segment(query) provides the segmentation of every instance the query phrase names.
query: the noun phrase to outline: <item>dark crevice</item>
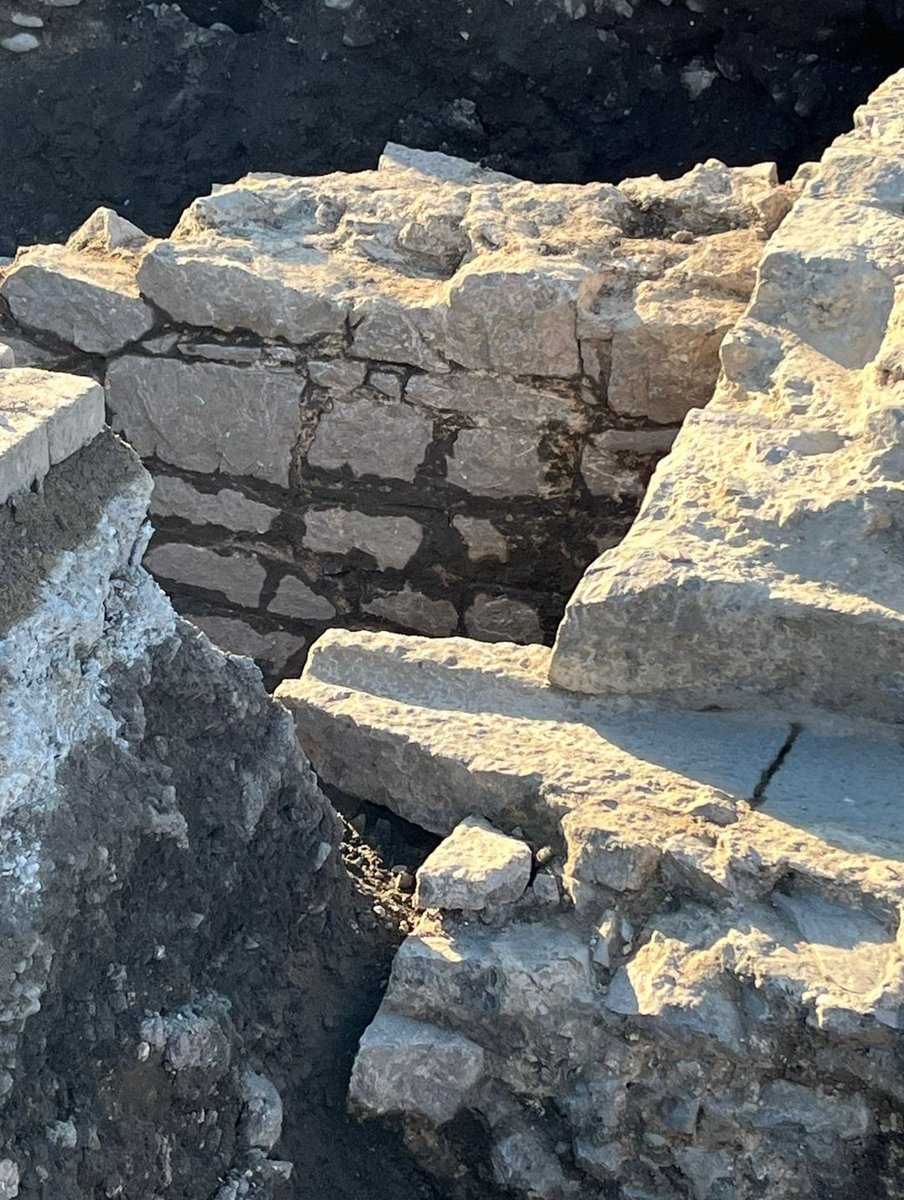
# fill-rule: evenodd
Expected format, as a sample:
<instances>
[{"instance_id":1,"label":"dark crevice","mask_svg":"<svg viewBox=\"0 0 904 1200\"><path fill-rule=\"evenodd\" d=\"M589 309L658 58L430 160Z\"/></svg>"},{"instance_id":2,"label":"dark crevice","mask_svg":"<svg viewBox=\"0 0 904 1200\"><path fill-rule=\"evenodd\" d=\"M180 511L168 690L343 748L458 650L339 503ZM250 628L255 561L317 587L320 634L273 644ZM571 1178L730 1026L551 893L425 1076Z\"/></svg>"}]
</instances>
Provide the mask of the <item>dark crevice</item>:
<instances>
[{"instance_id":1,"label":"dark crevice","mask_svg":"<svg viewBox=\"0 0 904 1200\"><path fill-rule=\"evenodd\" d=\"M803 730L801 723L793 722L789 727L788 736L772 762L765 767L755 788L750 801L752 807L757 808L761 806L767 798L767 791L770 783L780 769Z\"/></svg>"}]
</instances>

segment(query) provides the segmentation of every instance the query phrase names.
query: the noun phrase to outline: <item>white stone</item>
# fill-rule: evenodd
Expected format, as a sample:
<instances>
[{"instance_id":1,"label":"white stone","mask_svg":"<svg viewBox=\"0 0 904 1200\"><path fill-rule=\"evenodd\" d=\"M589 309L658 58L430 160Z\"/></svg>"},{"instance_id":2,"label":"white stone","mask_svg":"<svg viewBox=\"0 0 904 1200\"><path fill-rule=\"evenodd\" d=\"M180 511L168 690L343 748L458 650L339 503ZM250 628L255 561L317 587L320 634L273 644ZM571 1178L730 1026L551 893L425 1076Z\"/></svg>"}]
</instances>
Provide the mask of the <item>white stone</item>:
<instances>
[{"instance_id":1,"label":"white stone","mask_svg":"<svg viewBox=\"0 0 904 1200\"><path fill-rule=\"evenodd\" d=\"M509 903L518 899L524 892L530 879L532 858L530 849L523 841L506 835L480 817L468 817L430 854L418 870L415 903L422 908L480 910L489 905Z\"/></svg>"},{"instance_id":2,"label":"white stone","mask_svg":"<svg viewBox=\"0 0 904 1200\"><path fill-rule=\"evenodd\" d=\"M0 46L9 51L17 54L30 52L38 48L41 44L39 39L32 34L26 33L20 33L1 39L0 40Z\"/></svg>"}]
</instances>

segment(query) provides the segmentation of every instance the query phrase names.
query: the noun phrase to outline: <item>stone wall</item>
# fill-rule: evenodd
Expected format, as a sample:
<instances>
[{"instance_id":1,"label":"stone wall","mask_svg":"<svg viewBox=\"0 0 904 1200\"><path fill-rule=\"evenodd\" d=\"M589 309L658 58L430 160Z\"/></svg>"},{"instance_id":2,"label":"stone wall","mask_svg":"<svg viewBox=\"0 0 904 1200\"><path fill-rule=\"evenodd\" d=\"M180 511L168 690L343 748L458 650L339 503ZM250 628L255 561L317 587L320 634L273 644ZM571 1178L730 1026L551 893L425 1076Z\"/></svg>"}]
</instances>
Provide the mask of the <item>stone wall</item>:
<instances>
[{"instance_id":1,"label":"stone wall","mask_svg":"<svg viewBox=\"0 0 904 1200\"><path fill-rule=\"evenodd\" d=\"M398 1126L425 1161L454 1176L481 1146L499 1184L530 1200L851 1200L901 1200L904 1150L904 819L902 815L902 400L900 279L904 265L904 73L881 87L810 173L802 197L765 247L752 302L722 347L723 368L712 405L691 415L655 476L631 533L590 568L571 599L554 649L332 630L313 647L302 677L279 688L321 778L446 836L416 875L420 921L397 955L383 1005L361 1042L349 1092L356 1110Z\"/></svg>"},{"instance_id":2,"label":"stone wall","mask_svg":"<svg viewBox=\"0 0 904 1200\"><path fill-rule=\"evenodd\" d=\"M568 592L590 558L625 535L651 472L688 410L706 402L717 374L719 343L748 300L763 242L785 215L794 193L769 166L729 169L712 160L671 184L654 177L611 185L537 186L444 157L390 147L376 172L301 179L255 175L193 203L170 238L156 241L105 209L63 244L23 250L1 276L0 299L8 311L4 336L21 362L53 361L104 380L110 421L143 456L156 478L152 512L158 531L146 561L180 607L221 645L257 657L271 676L298 666L312 637L334 624L523 642L551 639Z\"/></svg>"}]
</instances>

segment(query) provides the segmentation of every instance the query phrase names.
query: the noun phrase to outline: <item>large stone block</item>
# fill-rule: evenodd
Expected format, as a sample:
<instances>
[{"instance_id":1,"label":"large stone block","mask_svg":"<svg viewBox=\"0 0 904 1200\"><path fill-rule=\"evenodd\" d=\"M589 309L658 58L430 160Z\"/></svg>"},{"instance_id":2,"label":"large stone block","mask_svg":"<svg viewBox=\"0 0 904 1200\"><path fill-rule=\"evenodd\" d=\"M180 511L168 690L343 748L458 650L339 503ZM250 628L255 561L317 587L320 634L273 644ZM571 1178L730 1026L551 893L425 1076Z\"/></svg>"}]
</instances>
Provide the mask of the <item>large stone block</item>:
<instances>
[{"instance_id":1,"label":"large stone block","mask_svg":"<svg viewBox=\"0 0 904 1200\"><path fill-rule=\"evenodd\" d=\"M478 817L469 817L459 824L445 840L427 858L418 870L415 903L422 908L434 907L447 909L480 910L489 905L516 901L524 892L530 879L532 860L530 849L523 841L503 834L488 822Z\"/></svg>"},{"instance_id":2,"label":"large stone block","mask_svg":"<svg viewBox=\"0 0 904 1200\"><path fill-rule=\"evenodd\" d=\"M447 459L447 480L471 494L498 498L541 494L546 486L546 472L540 459L537 432L529 427L508 427L463 429L457 434L452 453Z\"/></svg>"},{"instance_id":3,"label":"large stone block","mask_svg":"<svg viewBox=\"0 0 904 1200\"><path fill-rule=\"evenodd\" d=\"M373 556L381 570L406 568L423 541L423 528L411 517L375 516L353 510L335 507L323 509L308 509L305 514L305 531L303 542L305 548L317 552L344 555L354 548Z\"/></svg>"},{"instance_id":4,"label":"large stone block","mask_svg":"<svg viewBox=\"0 0 904 1200\"><path fill-rule=\"evenodd\" d=\"M222 554L209 548L183 543L165 543L152 548L145 558L145 565L153 574L167 581L222 594L229 600L246 608L257 608L267 573L254 556L241 552Z\"/></svg>"},{"instance_id":5,"label":"large stone block","mask_svg":"<svg viewBox=\"0 0 904 1200\"><path fill-rule=\"evenodd\" d=\"M291 371L236 367L209 363L189 364L171 360L126 356L111 363L107 373L106 392L113 423L142 456L154 455L177 467L202 472L252 476L287 487L292 454L301 429L300 406L302 383Z\"/></svg>"}]
</instances>

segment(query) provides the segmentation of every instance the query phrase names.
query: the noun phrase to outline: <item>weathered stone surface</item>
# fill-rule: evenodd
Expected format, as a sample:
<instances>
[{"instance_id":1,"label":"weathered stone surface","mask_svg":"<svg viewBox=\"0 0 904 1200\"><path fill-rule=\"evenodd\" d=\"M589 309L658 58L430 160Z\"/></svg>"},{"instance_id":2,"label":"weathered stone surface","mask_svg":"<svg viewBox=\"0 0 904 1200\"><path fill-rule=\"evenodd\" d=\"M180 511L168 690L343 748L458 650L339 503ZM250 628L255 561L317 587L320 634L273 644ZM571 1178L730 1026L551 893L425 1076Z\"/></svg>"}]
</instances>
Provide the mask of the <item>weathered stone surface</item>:
<instances>
[{"instance_id":1,"label":"weathered stone surface","mask_svg":"<svg viewBox=\"0 0 904 1200\"><path fill-rule=\"evenodd\" d=\"M52 466L62 461L95 437L102 430L104 419L103 391L94 381L80 377L45 372L27 368L9 368L0 372L0 502L42 480Z\"/></svg>"},{"instance_id":2,"label":"weathered stone surface","mask_svg":"<svg viewBox=\"0 0 904 1200\"><path fill-rule=\"evenodd\" d=\"M347 465L356 476L373 475L412 481L433 437L433 422L401 404L360 397L346 402L335 402L332 408L321 416L307 458L310 466L335 470Z\"/></svg>"},{"instance_id":3,"label":"weathered stone surface","mask_svg":"<svg viewBox=\"0 0 904 1200\"><path fill-rule=\"evenodd\" d=\"M400 592L382 595L363 606L363 611L369 614L386 618L396 624L430 636L442 637L451 634L458 626L458 613L451 601L432 599L422 593L407 587Z\"/></svg>"},{"instance_id":4,"label":"weathered stone surface","mask_svg":"<svg viewBox=\"0 0 904 1200\"><path fill-rule=\"evenodd\" d=\"M591 800L604 787L612 797L623 786L633 794L673 798L677 805L714 801L725 791L747 799L756 789L764 766L775 759L788 733L785 724L753 728L718 714L682 713L622 715L556 691L544 682L551 652L542 646L497 646L460 639L432 639L331 630L316 642L300 680L283 682L277 694L295 713L299 734L321 776L348 793L371 797L430 830L447 834L464 818L477 813L504 829L519 825L539 836L558 820L565 793ZM701 781L699 795L688 796L686 778ZM622 813L614 810L609 819L615 829Z\"/></svg>"},{"instance_id":5,"label":"weathered stone surface","mask_svg":"<svg viewBox=\"0 0 904 1200\"><path fill-rule=\"evenodd\" d=\"M188 612L187 616L190 621L205 633L216 646L229 653L249 657L262 664L272 673L281 675L290 659L299 655L306 647L305 639L283 631L260 632L246 622L228 617Z\"/></svg>"},{"instance_id":6,"label":"weathered stone surface","mask_svg":"<svg viewBox=\"0 0 904 1200\"><path fill-rule=\"evenodd\" d=\"M346 392L352 391L364 383L367 372L366 364L346 359L336 359L334 360L310 360L307 365L308 374L311 382L319 386Z\"/></svg>"},{"instance_id":7,"label":"weathered stone surface","mask_svg":"<svg viewBox=\"0 0 904 1200\"><path fill-rule=\"evenodd\" d=\"M893 116L904 94L904 75L891 78L856 118L856 130L836 140L789 216L766 246L751 307L722 348L723 372L712 405L688 418L671 454L656 474L638 520L623 543L591 566L568 605L551 664L554 683L576 691L642 695L689 704L778 704L801 711L812 705L894 721L904 717L904 629L895 513L901 498L902 426L900 420L902 306L895 299L904 270L904 230L883 199L904 147L904 118Z\"/></svg>"},{"instance_id":8,"label":"weathered stone surface","mask_svg":"<svg viewBox=\"0 0 904 1200\"><path fill-rule=\"evenodd\" d=\"M309 509L305 515L304 545L309 550L342 555L353 549L358 549L372 556L381 570L405 568L420 547L423 539L423 528L411 517L375 516L343 508Z\"/></svg>"},{"instance_id":9,"label":"weathered stone surface","mask_svg":"<svg viewBox=\"0 0 904 1200\"><path fill-rule=\"evenodd\" d=\"M453 1119L483 1074L483 1050L466 1038L425 1023L390 1014L384 1014L372 1023L362 1038L349 1087L349 1096L352 1103L373 1114L415 1112L438 1125Z\"/></svg>"},{"instance_id":10,"label":"weathered stone surface","mask_svg":"<svg viewBox=\"0 0 904 1200\"><path fill-rule=\"evenodd\" d=\"M285 575L280 581L275 595L268 605L269 611L299 619L327 620L335 615L335 607L327 598L316 593L307 583L293 575Z\"/></svg>"},{"instance_id":11,"label":"weathered stone surface","mask_svg":"<svg viewBox=\"0 0 904 1200\"><path fill-rule=\"evenodd\" d=\"M245 608L254 608L258 606L266 572L254 556L239 551L223 554L207 548L183 543L164 543L154 547L145 557L145 565L155 576L189 586L223 594L228 599Z\"/></svg>"},{"instance_id":12,"label":"weathered stone surface","mask_svg":"<svg viewBox=\"0 0 904 1200\"><path fill-rule=\"evenodd\" d=\"M422 908L479 910L493 904L504 904L518 899L524 892L530 878L532 859L530 848L520 839L508 836L480 817L469 817L459 824L445 840L427 858L418 870L415 903Z\"/></svg>"},{"instance_id":13,"label":"weathered stone surface","mask_svg":"<svg viewBox=\"0 0 904 1200\"><path fill-rule=\"evenodd\" d=\"M503 596L490 596L479 592L465 614L465 624L468 634L477 640L491 642L511 642L521 644L541 643L543 636L537 611L523 602Z\"/></svg>"},{"instance_id":14,"label":"weathered stone surface","mask_svg":"<svg viewBox=\"0 0 904 1200\"><path fill-rule=\"evenodd\" d=\"M7 342L0 342L0 369L7 369L16 365L15 353L13 348Z\"/></svg>"},{"instance_id":15,"label":"weathered stone surface","mask_svg":"<svg viewBox=\"0 0 904 1200\"><path fill-rule=\"evenodd\" d=\"M106 394L114 425L142 455L154 455L173 465L197 471L249 475L287 486L292 452L300 432L301 381L290 371L235 367L216 364L189 364L168 360L126 356L111 363L107 373Z\"/></svg>"},{"instance_id":16,"label":"weathered stone surface","mask_svg":"<svg viewBox=\"0 0 904 1200\"><path fill-rule=\"evenodd\" d=\"M554 421L574 425L580 420L581 412L575 396L536 389L518 381L481 372L459 371L451 374L432 377L426 374L413 376L406 385L405 394L407 399L434 410L461 413L483 426L499 424L506 425L522 423L540 426Z\"/></svg>"},{"instance_id":17,"label":"weathered stone surface","mask_svg":"<svg viewBox=\"0 0 904 1200\"><path fill-rule=\"evenodd\" d=\"M452 525L460 534L466 543L468 558L476 562L488 558L494 558L503 563L508 560L508 543L505 537L489 519L468 517L459 515L452 518Z\"/></svg>"},{"instance_id":18,"label":"weathered stone surface","mask_svg":"<svg viewBox=\"0 0 904 1200\"><path fill-rule=\"evenodd\" d=\"M590 493L595 496L605 495L617 500L627 497L643 495L646 471L637 465L639 460L662 455L670 449L677 432L673 429L653 430L623 430L611 429L590 438L583 452L581 463L581 473Z\"/></svg>"},{"instance_id":19,"label":"weathered stone surface","mask_svg":"<svg viewBox=\"0 0 904 1200\"><path fill-rule=\"evenodd\" d=\"M504 428L467 428L458 433L452 453L447 460L447 478L449 482L472 494L499 498L540 494L546 486L546 474L539 455L536 435L523 429L502 427Z\"/></svg>"},{"instance_id":20,"label":"weathered stone surface","mask_svg":"<svg viewBox=\"0 0 904 1200\"><path fill-rule=\"evenodd\" d=\"M231 530L266 533L279 514L279 510L251 499L234 489L223 488L215 492L202 492L187 481L176 476L159 474L155 477L154 490L151 502L151 513L163 517L177 517L199 525L210 524L219 525Z\"/></svg>"},{"instance_id":21,"label":"weathered stone surface","mask_svg":"<svg viewBox=\"0 0 904 1200\"><path fill-rule=\"evenodd\" d=\"M0 295L7 301L13 314L25 327L49 332L89 353L110 354L143 337L152 327L154 318L151 308L140 296L135 281L135 269L127 257L84 253L72 248L59 246L37 246L21 252L0 283Z\"/></svg>"}]
</instances>

